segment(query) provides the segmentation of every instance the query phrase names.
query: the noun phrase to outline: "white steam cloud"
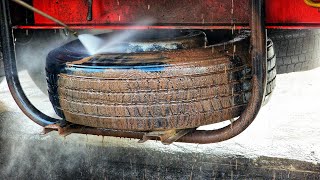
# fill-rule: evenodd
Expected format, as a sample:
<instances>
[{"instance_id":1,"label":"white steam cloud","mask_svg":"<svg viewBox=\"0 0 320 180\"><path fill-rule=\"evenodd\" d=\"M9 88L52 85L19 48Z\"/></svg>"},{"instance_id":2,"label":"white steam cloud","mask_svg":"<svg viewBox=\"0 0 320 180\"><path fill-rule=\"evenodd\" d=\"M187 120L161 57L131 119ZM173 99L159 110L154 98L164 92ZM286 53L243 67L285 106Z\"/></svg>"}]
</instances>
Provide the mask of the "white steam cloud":
<instances>
[{"instance_id":1,"label":"white steam cloud","mask_svg":"<svg viewBox=\"0 0 320 180\"><path fill-rule=\"evenodd\" d=\"M124 42L128 40L136 35L142 31L136 30L126 30L115 35L106 41L98 37L91 34L83 34L79 35L79 39L81 42L91 55L112 52L114 49L114 45ZM155 20L152 18L146 18L144 19L139 21L132 26L147 26L151 25L155 23Z\"/></svg>"}]
</instances>

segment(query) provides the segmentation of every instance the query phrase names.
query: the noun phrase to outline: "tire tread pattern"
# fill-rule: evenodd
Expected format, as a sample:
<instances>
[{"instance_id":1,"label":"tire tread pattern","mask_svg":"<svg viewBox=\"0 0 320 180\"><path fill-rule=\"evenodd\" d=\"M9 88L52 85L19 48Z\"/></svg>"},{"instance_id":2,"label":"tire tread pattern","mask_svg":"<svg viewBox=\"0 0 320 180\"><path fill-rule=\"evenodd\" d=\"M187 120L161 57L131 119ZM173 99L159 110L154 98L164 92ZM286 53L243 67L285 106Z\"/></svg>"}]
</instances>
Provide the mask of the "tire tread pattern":
<instances>
[{"instance_id":1,"label":"tire tread pattern","mask_svg":"<svg viewBox=\"0 0 320 180\"><path fill-rule=\"evenodd\" d=\"M295 72L310 70L316 68L320 66L320 30L270 30L269 36L273 41L277 57L277 73L280 74Z\"/></svg>"},{"instance_id":2,"label":"tire tread pattern","mask_svg":"<svg viewBox=\"0 0 320 180\"><path fill-rule=\"evenodd\" d=\"M189 68L187 63L177 69L180 71L168 70L163 73L159 72L135 74L139 79L134 78L130 79L116 75L117 78L111 78L107 73L101 74L87 73L89 74L70 74L62 73L58 74L47 71L47 79L49 90L49 96L54 108L58 115L73 123L94 127L141 131L152 130L160 130L197 127L204 124L210 124L219 122L237 117L241 114L249 100L251 87L250 82L250 68L245 65L245 62L240 63L227 59L225 61L221 60L218 64L203 63L206 70L201 73L197 72L184 71L184 68ZM268 59L267 63L268 69L266 97L270 96L275 86L276 72L276 55L275 57L272 45L268 49ZM196 62L200 62L202 58L195 60L195 66L189 67L199 67ZM185 72L191 73L186 76ZM112 73L117 73L115 69Z\"/></svg>"}]
</instances>

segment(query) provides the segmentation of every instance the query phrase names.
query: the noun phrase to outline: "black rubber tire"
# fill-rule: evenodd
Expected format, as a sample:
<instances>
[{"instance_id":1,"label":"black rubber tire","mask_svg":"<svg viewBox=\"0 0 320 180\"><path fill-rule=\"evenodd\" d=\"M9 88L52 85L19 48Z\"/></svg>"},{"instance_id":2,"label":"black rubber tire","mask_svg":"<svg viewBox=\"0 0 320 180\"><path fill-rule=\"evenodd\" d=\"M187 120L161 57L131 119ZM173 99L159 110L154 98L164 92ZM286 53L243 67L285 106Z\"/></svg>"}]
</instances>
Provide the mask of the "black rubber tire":
<instances>
[{"instance_id":1,"label":"black rubber tire","mask_svg":"<svg viewBox=\"0 0 320 180\"><path fill-rule=\"evenodd\" d=\"M64 50L69 47L64 46L49 53L47 60L47 77L49 89L49 97L58 115L73 123L93 127L142 131L187 128L197 127L202 125L215 123L237 117L242 113L250 96L250 74L248 38L241 37L235 42L229 42L217 45L213 48L202 48L149 53L119 54L96 56L91 59L86 59L87 55L80 55L79 51L75 52ZM275 57L272 42L268 40L268 80L266 96L270 95L275 85L276 70L275 65ZM232 54L235 44L238 53Z\"/></svg>"},{"instance_id":2,"label":"black rubber tire","mask_svg":"<svg viewBox=\"0 0 320 180\"><path fill-rule=\"evenodd\" d=\"M3 57L1 47L0 45L0 84L4 78L5 74L4 70Z\"/></svg>"},{"instance_id":3,"label":"black rubber tire","mask_svg":"<svg viewBox=\"0 0 320 180\"><path fill-rule=\"evenodd\" d=\"M316 68L320 66L320 30L269 30L268 36L273 40L274 46L276 51L277 59L277 73L279 74L295 72L310 70Z\"/></svg>"},{"instance_id":4,"label":"black rubber tire","mask_svg":"<svg viewBox=\"0 0 320 180\"><path fill-rule=\"evenodd\" d=\"M277 57L275 53L273 41L269 38L267 40L267 83L266 88L265 99L263 105L264 105L268 103L270 99L274 89L276 85L277 68L276 65L277 61Z\"/></svg>"}]
</instances>

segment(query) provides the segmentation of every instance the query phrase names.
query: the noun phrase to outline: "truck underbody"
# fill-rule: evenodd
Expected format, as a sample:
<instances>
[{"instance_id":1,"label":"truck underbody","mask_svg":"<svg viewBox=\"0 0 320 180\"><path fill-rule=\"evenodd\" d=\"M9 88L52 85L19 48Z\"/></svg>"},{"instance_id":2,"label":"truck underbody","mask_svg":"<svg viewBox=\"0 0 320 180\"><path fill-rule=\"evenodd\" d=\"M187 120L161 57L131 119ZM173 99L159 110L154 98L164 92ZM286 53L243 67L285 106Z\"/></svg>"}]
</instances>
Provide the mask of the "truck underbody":
<instances>
[{"instance_id":1,"label":"truck underbody","mask_svg":"<svg viewBox=\"0 0 320 180\"><path fill-rule=\"evenodd\" d=\"M0 7L2 11L0 15L1 23L1 38L6 77L11 92L16 102L24 113L32 120L45 128L45 133L56 130L62 135L67 135L71 133L76 133L122 137L141 139L141 142L152 139L159 139L166 145L176 141L191 143L212 143L227 140L241 133L252 123L258 113L266 95L268 82L268 60L273 58L268 58L266 29L308 29L320 27L320 14L317 8L311 7L301 0L288 1L282 0L250 0L230 1L226 2L222 0L204 1L171 1L153 2L146 0L134 1L124 0L96 2L91 0L85 1L31 1L32 5L69 25L73 29L125 30L132 29L139 31L153 29L164 31L169 29L180 30L228 30L233 37L246 29L251 31L250 40L238 43L235 39L229 45L224 44L208 46L205 42L203 47L188 50L178 49L168 51L164 50L157 52L130 53L125 55L121 54L120 59L135 59L138 55L145 65L150 58L163 57L174 66L171 62L178 61L182 57L184 63L202 56L213 58L214 50L219 54L214 59L226 57L225 62L233 62L235 58L243 56L248 62L250 69L250 97L240 116L230 117L226 115L219 115L212 113L203 119L209 119L215 116L219 116L221 120L233 119L229 125L217 130L206 131L196 130L197 127L216 122L212 121L202 122L198 116L190 116L194 119L180 118L175 125L168 128L141 128L140 121L124 122L131 121L132 114L123 122L112 119L110 120L114 126L90 126L85 123L73 123L66 111L62 112L61 119L57 119L47 116L35 108L26 97L20 85L16 66L14 36L12 31L30 30L59 29L64 28L37 14L26 10L8 1L3 0ZM90 61L99 55L92 56L88 55L64 64L67 67L65 71L69 73L72 66L78 61ZM140 24L139 20L151 17L155 22L150 24ZM124 128L128 126L124 123L135 124L136 129ZM64 76L62 71L54 77L59 77L62 82ZM220 78L216 75L208 78L213 81ZM16 12L20 9L24 13L16 17ZM142 72L146 74L138 76L150 76L150 72ZM115 112L115 117L119 117L121 113ZM318 5L318 1L312 1L313 5ZM147 118L145 124L149 124L151 120ZM199 56L192 56L196 50ZM59 103L63 104L63 100L58 98ZM235 56L236 49L241 52ZM107 104L111 100L102 102L102 104ZM168 121L167 116L163 115L164 120ZM223 66L225 73L227 72L227 67ZM122 64L130 66L130 69L134 69L132 65ZM215 74L223 70L215 70ZM90 79L88 73L85 78ZM157 112L152 110L150 114ZM82 121L90 121L89 118ZM104 61L109 58L103 57ZM73 86L69 84L64 87ZM230 71L235 70L230 67ZM206 107L196 107L200 109ZM110 76L101 78L110 78ZM82 113L86 112L85 108Z\"/></svg>"}]
</instances>

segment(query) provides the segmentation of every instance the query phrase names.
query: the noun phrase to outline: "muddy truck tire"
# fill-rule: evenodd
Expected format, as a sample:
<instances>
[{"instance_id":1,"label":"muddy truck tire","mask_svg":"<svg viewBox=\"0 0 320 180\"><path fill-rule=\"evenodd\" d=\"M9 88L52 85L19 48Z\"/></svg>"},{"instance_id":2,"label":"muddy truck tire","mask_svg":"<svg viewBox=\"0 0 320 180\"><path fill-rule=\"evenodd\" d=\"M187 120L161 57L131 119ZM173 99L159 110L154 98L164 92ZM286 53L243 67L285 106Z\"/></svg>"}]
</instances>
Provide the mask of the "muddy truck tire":
<instances>
[{"instance_id":1,"label":"muddy truck tire","mask_svg":"<svg viewBox=\"0 0 320 180\"><path fill-rule=\"evenodd\" d=\"M247 105L251 89L251 74L249 50L249 37L243 35L225 42L208 47L197 47L156 52L118 53L99 55L89 57L78 52L70 51L70 49L82 49L75 46L76 42L72 42L49 53L47 60L47 75L50 99L57 114L69 122L92 127L139 131L178 129L198 127L202 125L211 124L238 117L243 111ZM270 95L275 85L276 70L275 65L275 58L272 41L268 40L268 75L267 96ZM237 53L232 53L236 45Z\"/></svg>"},{"instance_id":2,"label":"muddy truck tire","mask_svg":"<svg viewBox=\"0 0 320 180\"><path fill-rule=\"evenodd\" d=\"M269 30L268 35L273 41L277 57L277 73L279 74L295 72L310 70L316 68L320 66L320 30Z\"/></svg>"}]
</instances>

